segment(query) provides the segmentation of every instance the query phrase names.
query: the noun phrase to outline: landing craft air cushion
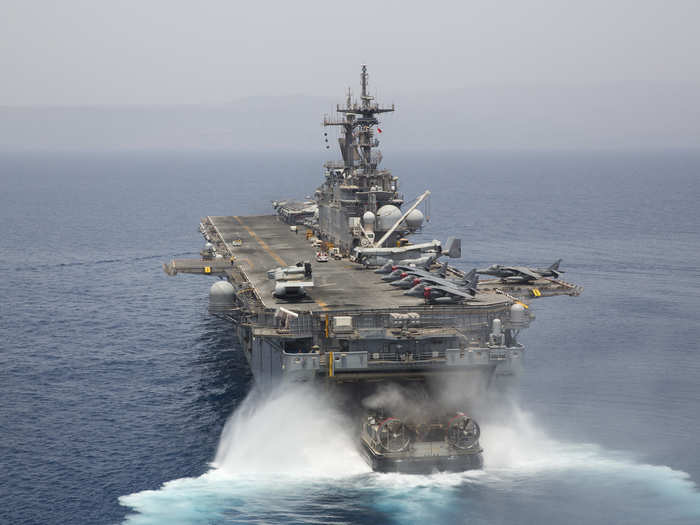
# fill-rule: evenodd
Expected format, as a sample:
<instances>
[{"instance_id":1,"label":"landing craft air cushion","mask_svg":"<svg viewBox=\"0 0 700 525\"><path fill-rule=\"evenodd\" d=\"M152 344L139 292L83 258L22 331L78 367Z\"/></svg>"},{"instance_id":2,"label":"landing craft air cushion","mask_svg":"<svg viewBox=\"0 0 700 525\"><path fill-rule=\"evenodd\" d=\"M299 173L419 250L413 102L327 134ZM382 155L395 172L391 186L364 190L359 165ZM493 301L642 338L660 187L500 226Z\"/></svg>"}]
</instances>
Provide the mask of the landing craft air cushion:
<instances>
[{"instance_id":1,"label":"landing craft air cushion","mask_svg":"<svg viewBox=\"0 0 700 525\"><path fill-rule=\"evenodd\" d=\"M336 107L338 118L324 117L324 127L340 129L339 143L342 160L325 163L323 181L312 196L302 200L278 200L273 203L277 215L239 216L206 216L199 225L207 244L200 258L174 260L163 267L168 274L189 273L220 276L210 289L209 312L231 324L259 387L270 389L284 380L311 381L345 392L353 414L364 411L362 400L385 383L420 385L436 400L443 399L441 390L451 377L466 386L489 385L495 377L504 380L520 371L525 349L517 337L532 321L530 301L556 295L579 296L581 287L548 277L546 272L507 266L506 282L477 282L476 273L433 264L440 256L462 257L458 238L411 245L407 238L421 230L429 216L427 190L404 212L398 177L380 166L382 159L375 133L381 114L395 111L393 107L381 107L369 93L367 69L362 65L360 97L356 101L349 92L344 104ZM357 430L358 446L374 469L408 471L479 468L482 461L476 421L460 411L444 420L404 420L382 409L362 417ZM387 264L419 281L409 290L387 284L381 277L393 271L376 273L369 268ZM336 255L325 263L312 263L295 261L314 261L319 245ZM545 270L558 277L558 265Z\"/></svg>"}]
</instances>

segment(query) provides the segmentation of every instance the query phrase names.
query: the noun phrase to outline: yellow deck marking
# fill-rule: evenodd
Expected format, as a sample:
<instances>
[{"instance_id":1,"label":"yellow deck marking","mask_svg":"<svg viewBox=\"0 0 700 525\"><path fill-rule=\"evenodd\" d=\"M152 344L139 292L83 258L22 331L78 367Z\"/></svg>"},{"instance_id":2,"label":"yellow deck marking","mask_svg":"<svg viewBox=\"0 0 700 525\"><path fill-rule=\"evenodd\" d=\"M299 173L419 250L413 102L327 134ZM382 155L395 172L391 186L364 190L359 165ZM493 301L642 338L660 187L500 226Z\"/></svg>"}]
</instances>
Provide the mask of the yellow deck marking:
<instances>
[{"instance_id":1,"label":"yellow deck marking","mask_svg":"<svg viewBox=\"0 0 700 525\"><path fill-rule=\"evenodd\" d=\"M251 237L255 239L262 248L278 263L283 266L288 266L286 262L267 245L267 243L263 240L251 229L246 225L242 221L239 216L234 216L237 222L239 222ZM327 310L327 304L322 301L318 301L314 300L323 310Z\"/></svg>"},{"instance_id":2,"label":"yellow deck marking","mask_svg":"<svg viewBox=\"0 0 700 525\"><path fill-rule=\"evenodd\" d=\"M246 257L238 257L237 260L239 262L239 266L241 262L246 262L248 265L250 270L254 270L254 265L250 259Z\"/></svg>"},{"instance_id":3,"label":"yellow deck marking","mask_svg":"<svg viewBox=\"0 0 700 525\"><path fill-rule=\"evenodd\" d=\"M255 239L262 248L277 262L283 266L287 266L287 263L268 246L257 234L246 225L243 222L238 216L233 216L244 228L251 237Z\"/></svg>"}]
</instances>

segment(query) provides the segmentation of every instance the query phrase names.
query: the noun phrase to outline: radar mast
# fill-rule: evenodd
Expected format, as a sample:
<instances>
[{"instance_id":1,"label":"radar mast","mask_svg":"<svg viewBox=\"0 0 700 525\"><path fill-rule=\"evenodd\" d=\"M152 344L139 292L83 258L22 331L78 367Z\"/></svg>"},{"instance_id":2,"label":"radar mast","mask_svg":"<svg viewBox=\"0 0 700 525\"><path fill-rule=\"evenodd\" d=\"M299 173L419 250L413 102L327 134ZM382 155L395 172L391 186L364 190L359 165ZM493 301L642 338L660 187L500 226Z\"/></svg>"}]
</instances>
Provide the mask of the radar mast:
<instances>
[{"instance_id":1,"label":"radar mast","mask_svg":"<svg viewBox=\"0 0 700 525\"><path fill-rule=\"evenodd\" d=\"M390 107L380 107L368 91L368 77L367 66L363 64L361 68L361 88L360 103L353 101L350 90L348 90L345 108L337 104L336 111L343 116L336 119L325 117L323 123L324 127L335 126L342 128L342 136L338 139L343 160L344 178L351 180L364 190L376 185L385 191L389 191L390 178L377 171L377 167L381 161L382 156L378 149L379 141L375 136L374 127L379 125L379 121L376 115L395 111L394 104Z\"/></svg>"}]
</instances>

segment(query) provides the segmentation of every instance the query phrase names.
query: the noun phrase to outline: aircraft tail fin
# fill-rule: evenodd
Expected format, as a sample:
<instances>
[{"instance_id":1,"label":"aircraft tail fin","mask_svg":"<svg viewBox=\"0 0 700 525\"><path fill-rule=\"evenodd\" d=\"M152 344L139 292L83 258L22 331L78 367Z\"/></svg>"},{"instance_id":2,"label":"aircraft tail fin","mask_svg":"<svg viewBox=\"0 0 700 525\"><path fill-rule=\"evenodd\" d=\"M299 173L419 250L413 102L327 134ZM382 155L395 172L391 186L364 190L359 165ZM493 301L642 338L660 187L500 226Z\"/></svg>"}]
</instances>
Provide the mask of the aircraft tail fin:
<instances>
[{"instance_id":1,"label":"aircraft tail fin","mask_svg":"<svg viewBox=\"0 0 700 525\"><path fill-rule=\"evenodd\" d=\"M472 269L465 275L464 279L463 279L465 283L471 283L476 277L477 279L477 273L476 269Z\"/></svg>"},{"instance_id":2,"label":"aircraft tail fin","mask_svg":"<svg viewBox=\"0 0 700 525\"><path fill-rule=\"evenodd\" d=\"M423 267L426 271L430 271L430 269L434 262L437 260L438 256L439 255L435 254L430 256L423 266Z\"/></svg>"},{"instance_id":3,"label":"aircraft tail fin","mask_svg":"<svg viewBox=\"0 0 700 525\"><path fill-rule=\"evenodd\" d=\"M557 278L559 273L564 273L564 270L559 270L559 266L562 261L561 257L551 265L548 268Z\"/></svg>"},{"instance_id":4,"label":"aircraft tail fin","mask_svg":"<svg viewBox=\"0 0 700 525\"><path fill-rule=\"evenodd\" d=\"M451 258L461 258L461 238L449 237L448 238L442 251L442 252Z\"/></svg>"},{"instance_id":5,"label":"aircraft tail fin","mask_svg":"<svg viewBox=\"0 0 700 525\"><path fill-rule=\"evenodd\" d=\"M467 273L463 279L464 285L467 288L471 291L472 289L475 293L477 286L479 277L475 268Z\"/></svg>"}]
</instances>

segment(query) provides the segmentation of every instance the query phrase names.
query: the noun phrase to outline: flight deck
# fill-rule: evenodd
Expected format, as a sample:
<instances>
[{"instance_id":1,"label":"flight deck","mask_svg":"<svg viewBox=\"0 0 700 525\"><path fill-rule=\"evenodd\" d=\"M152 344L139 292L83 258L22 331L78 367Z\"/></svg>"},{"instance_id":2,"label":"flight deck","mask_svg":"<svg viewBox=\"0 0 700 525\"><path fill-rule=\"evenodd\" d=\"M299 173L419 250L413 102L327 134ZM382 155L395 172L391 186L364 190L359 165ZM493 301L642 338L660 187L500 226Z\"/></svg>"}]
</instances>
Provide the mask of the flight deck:
<instances>
[{"instance_id":1,"label":"flight deck","mask_svg":"<svg viewBox=\"0 0 700 525\"><path fill-rule=\"evenodd\" d=\"M208 261L201 259L182 259L173 261L164 267L167 274L186 273L226 275L230 280L243 280L264 309L292 308L298 312L365 309L372 310L389 310L425 306L422 298L404 295L404 290L397 288L382 280L380 275L346 259L330 259L326 262L316 262L316 250L307 239L304 230L300 227L295 232L275 214L254 216L208 216L201 221L207 236L222 256ZM580 288L556 279L543 279L515 286L502 284L498 279L482 281L479 285L479 293L461 308L472 306L477 308L502 307L512 303L514 291L520 297L524 296L579 295ZM275 268L291 266L304 261L311 262L314 287L308 290L305 298L293 301L273 296L275 281L268 278L268 271Z\"/></svg>"},{"instance_id":2,"label":"flight deck","mask_svg":"<svg viewBox=\"0 0 700 525\"><path fill-rule=\"evenodd\" d=\"M255 216L209 216L203 222L212 234L211 238L218 251L226 254L223 259L213 260L212 272L226 272L233 266L243 273L265 308L274 309L281 306L300 311L364 309L394 309L424 305L423 299L402 294L404 290L398 289L381 280L382 276L346 259L336 260L330 257L328 262L315 262L316 250L307 239L301 226L295 233L275 215ZM314 286L307 293L308 297L303 300L290 301L273 296L275 282L267 277L268 270L278 267L285 267L304 261L311 261ZM506 305L509 301L506 297L492 293L483 293L472 301L482 306ZM201 273L205 264L198 260L195 268L180 261L175 261L174 271L190 273ZM236 257L232 265L228 254Z\"/></svg>"}]
</instances>

